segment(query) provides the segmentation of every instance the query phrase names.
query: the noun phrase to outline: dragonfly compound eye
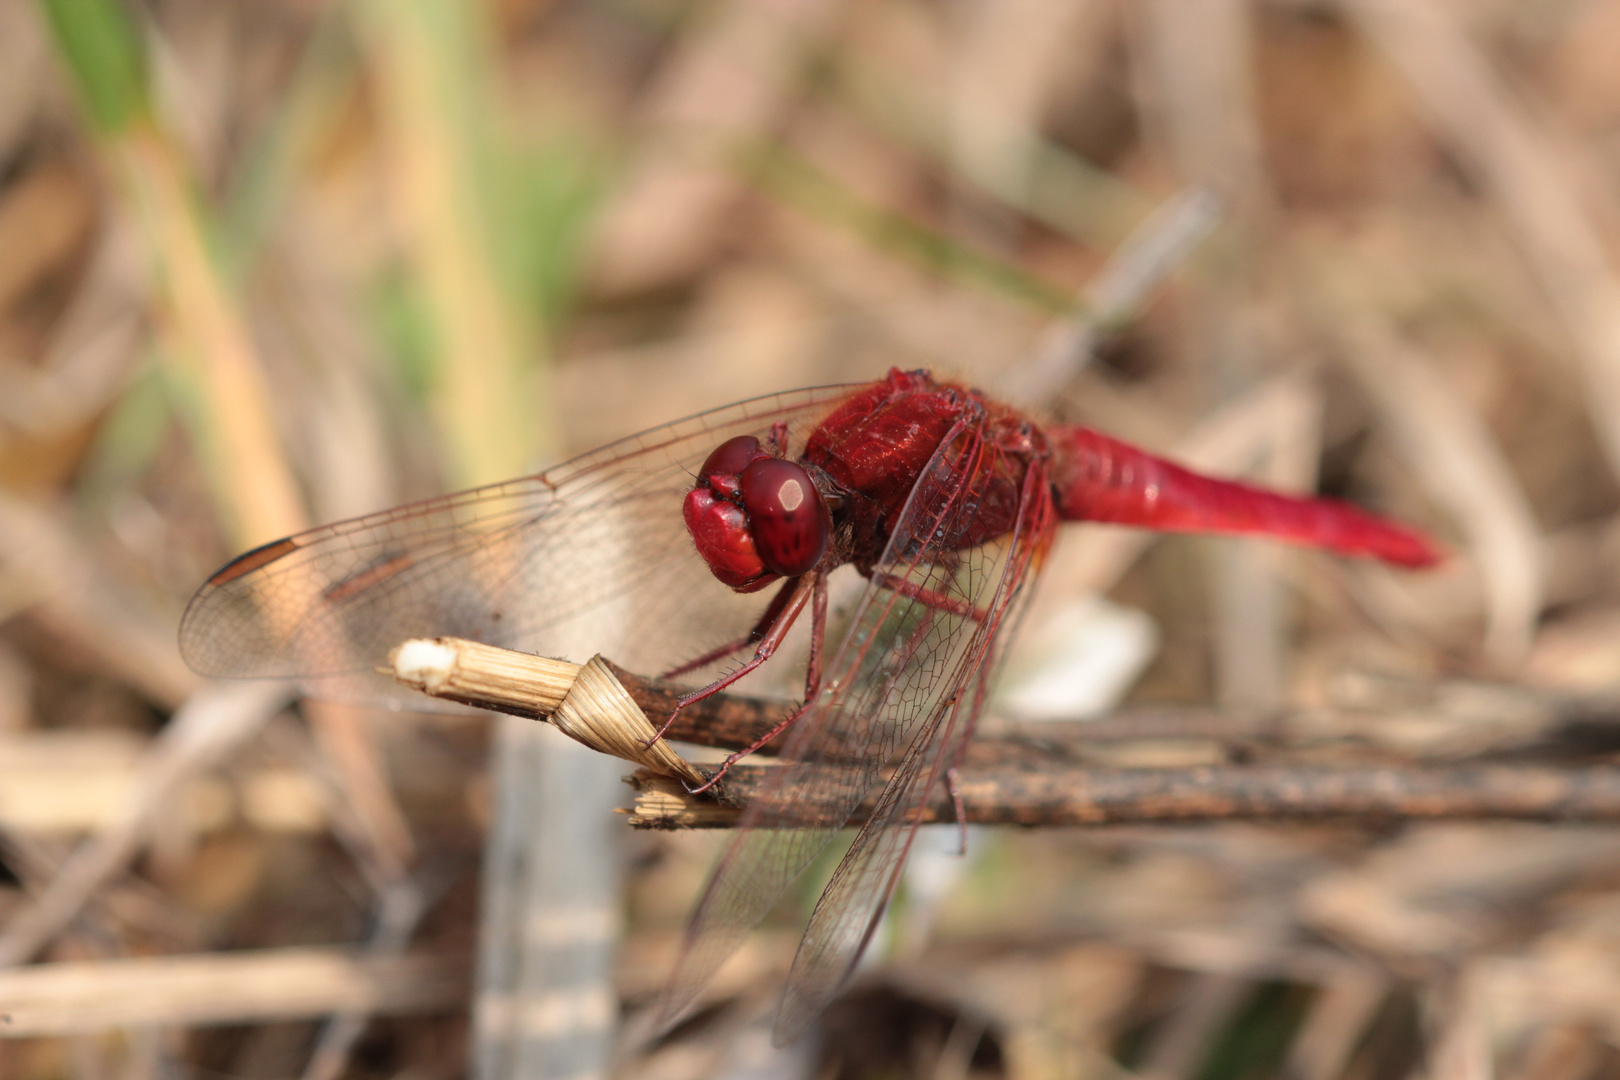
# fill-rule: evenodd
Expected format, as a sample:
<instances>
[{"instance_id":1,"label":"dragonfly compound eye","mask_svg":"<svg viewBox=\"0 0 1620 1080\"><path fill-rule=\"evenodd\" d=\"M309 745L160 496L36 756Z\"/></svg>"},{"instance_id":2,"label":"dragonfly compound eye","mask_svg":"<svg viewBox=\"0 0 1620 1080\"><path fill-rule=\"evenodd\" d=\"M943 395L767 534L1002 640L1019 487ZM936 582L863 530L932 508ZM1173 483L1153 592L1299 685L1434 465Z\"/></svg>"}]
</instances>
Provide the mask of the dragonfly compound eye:
<instances>
[{"instance_id":1,"label":"dragonfly compound eye","mask_svg":"<svg viewBox=\"0 0 1620 1080\"><path fill-rule=\"evenodd\" d=\"M710 453L699 470L698 475L700 481L706 481L718 476L736 476L755 460L769 456L762 448L758 439L752 436L738 436L727 440Z\"/></svg>"},{"instance_id":2,"label":"dragonfly compound eye","mask_svg":"<svg viewBox=\"0 0 1620 1080\"><path fill-rule=\"evenodd\" d=\"M740 491L758 557L772 573L784 576L801 575L815 567L825 553L828 537L827 517L820 498L807 472L796 463L776 458L762 458L748 465L740 477Z\"/></svg>"},{"instance_id":3,"label":"dragonfly compound eye","mask_svg":"<svg viewBox=\"0 0 1620 1080\"><path fill-rule=\"evenodd\" d=\"M738 494L738 477L750 463L756 460L769 457L757 438L750 436L736 436L719 445L705 460L698 473L699 485L706 485L721 497L735 502Z\"/></svg>"}]
</instances>

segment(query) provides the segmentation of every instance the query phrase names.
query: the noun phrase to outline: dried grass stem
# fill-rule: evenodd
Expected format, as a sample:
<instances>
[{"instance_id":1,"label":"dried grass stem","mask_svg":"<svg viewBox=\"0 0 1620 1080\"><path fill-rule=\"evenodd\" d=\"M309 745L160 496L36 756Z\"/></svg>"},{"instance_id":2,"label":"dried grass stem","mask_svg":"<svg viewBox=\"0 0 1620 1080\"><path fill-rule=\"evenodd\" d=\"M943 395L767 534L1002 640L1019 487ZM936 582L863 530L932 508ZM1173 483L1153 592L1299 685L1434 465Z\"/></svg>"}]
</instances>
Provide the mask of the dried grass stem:
<instances>
[{"instance_id":1,"label":"dried grass stem","mask_svg":"<svg viewBox=\"0 0 1620 1080\"><path fill-rule=\"evenodd\" d=\"M1119 723L996 724L971 748L959 784L968 823L1037 826L1171 823L1229 820L1385 822L1404 819L1620 820L1620 768L1490 765L1358 765L1329 768L1286 763L1159 768L1098 767L1082 761L1085 746L1126 735ZM582 666L456 639L410 642L395 651L396 677L433 695L521 716L546 718L579 742L641 766L631 824L649 828L728 828L740 818L738 809L761 795L769 766L745 765L731 769L714 799L686 794L708 774L675 754L665 739L646 745L673 708L678 688L621 671L599 657ZM683 711L667 732L670 739L729 748L746 746L776 720L784 704L718 694ZM1262 738L1266 730L1256 722L1212 714L1145 714L1134 727L1137 737ZM923 814L925 823L956 820L943 785Z\"/></svg>"}]
</instances>

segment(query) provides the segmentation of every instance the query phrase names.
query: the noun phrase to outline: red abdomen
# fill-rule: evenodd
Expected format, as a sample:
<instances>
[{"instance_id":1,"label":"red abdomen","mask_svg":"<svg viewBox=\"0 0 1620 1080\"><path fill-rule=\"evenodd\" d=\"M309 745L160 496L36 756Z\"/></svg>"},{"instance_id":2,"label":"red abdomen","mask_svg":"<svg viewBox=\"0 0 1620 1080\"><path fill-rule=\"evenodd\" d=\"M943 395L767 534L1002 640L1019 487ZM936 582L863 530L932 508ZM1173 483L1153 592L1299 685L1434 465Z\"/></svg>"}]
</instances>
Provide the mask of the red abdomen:
<instances>
[{"instance_id":1,"label":"red abdomen","mask_svg":"<svg viewBox=\"0 0 1620 1080\"><path fill-rule=\"evenodd\" d=\"M1054 451L1053 480L1059 514L1063 520L1109 522L1167 531L1265 535L1410 567L1425 567L1440 561L1439 551L1422 535L1341 501L1283 495L1244 484L1203 476L1114 439L1083 428L1055 427L1046 432Z\"/></svg>"}]
</instances>

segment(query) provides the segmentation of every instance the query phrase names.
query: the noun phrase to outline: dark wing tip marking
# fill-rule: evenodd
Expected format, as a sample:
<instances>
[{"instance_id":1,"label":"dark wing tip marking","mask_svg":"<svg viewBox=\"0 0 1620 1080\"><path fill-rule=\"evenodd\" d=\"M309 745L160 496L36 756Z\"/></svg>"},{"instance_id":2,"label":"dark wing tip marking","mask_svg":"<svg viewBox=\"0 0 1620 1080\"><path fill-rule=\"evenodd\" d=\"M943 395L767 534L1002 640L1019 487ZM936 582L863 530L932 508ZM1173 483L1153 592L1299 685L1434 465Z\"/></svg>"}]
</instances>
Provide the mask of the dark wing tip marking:
<instances>
[{"instance_id":1,"label":"dark wing tip marking","mask_svg":"<svg viewBox=\"0 0 1620 1080\"><path fill-rule=\"evenodd\" d=\"M206 583L210 586L222 586L290 554L302 546L295 538L287 537L262 545L235 558L213 574Z\"/></svg>"}]
</instances>

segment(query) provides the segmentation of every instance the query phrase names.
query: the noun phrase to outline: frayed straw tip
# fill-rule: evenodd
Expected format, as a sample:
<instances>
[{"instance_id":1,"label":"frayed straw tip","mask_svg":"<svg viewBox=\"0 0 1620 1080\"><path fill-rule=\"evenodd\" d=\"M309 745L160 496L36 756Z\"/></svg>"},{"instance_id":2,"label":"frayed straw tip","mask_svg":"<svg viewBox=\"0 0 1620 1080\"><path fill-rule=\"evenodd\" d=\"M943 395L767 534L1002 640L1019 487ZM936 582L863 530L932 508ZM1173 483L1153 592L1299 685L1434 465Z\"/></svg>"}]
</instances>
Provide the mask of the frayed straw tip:
<instances>
[{"instance_id":1,"label":"frayed straw tip","mask_svg":"<svg viewBox=\"0 0 1620 1080\"><path fill-rule=\"evenodd\" d=\"M577 663L541 657L457 637L407 640L390 652L389 673L403 684L435 697L481 708L533 718L549 718L571 690L583 667Z\"/></svg>"},{"instance_id":2,"label":"frayed straw tip","mask_svg":"<svg viewBox=\"0 0 1620 1080\"><path fill-rule=\"evenodd\" d=\"M394 650L390 657L391 673L402 682L430 694L442 690L454 670L457 657L456 650L441 640L414 639L405 642Z\"/></svg>"},{"instance_id":3,"label":"frayed straw tip","mask_svg":"<svg viewBox=\"0 0 1620 1080\"><path fill-rule=\"evenodd\" d=\"M537 656L459 638L409 639L390 654L391 674L404 684L438 698L518 716L547 720L565 734L590 748L694 785L704 782L702 774L673 751L603 658L595 657L586 665Z\"/></svg>"}]
</instances>

